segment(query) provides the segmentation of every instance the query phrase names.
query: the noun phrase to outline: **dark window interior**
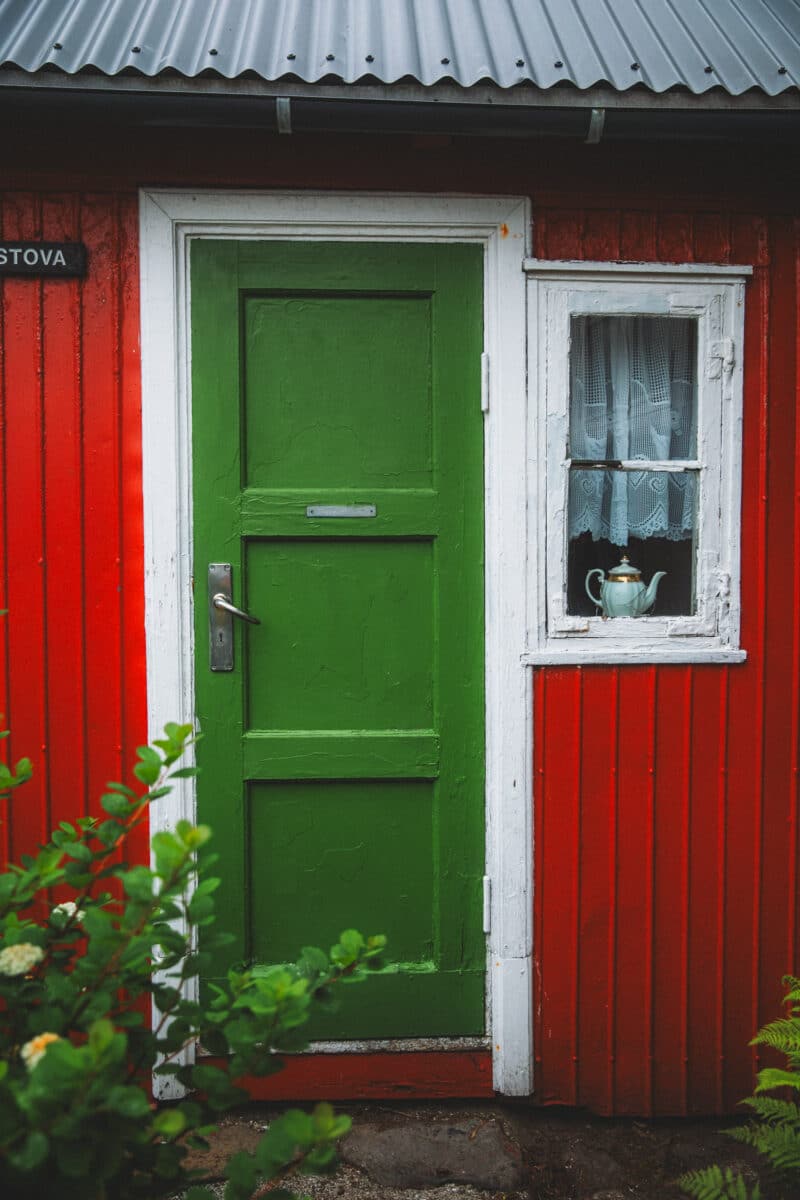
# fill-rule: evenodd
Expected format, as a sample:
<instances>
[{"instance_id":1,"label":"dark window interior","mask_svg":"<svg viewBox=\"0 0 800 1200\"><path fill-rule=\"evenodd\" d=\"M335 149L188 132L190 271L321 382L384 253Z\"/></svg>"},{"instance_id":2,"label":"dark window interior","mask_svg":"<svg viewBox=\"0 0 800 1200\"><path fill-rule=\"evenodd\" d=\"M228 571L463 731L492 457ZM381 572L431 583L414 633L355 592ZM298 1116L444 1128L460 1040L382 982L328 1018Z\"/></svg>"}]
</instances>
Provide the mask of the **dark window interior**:
<instances>
[{"instance_id":1,"label":"dark window interior","mask_svg":"<svg viewBox=\"0 0 800 1200\"><path fill-rule=\"evenodd\" d=\"M599 567L607 574L610 569L619 565L622 555L627 554L631 564L640 570L643 584L648 585L654 573L659 570L667 571L666 575L660 582L655 603L646 615L651 616L691 615L694 611L694 539L677 541L656 537L645 539L631 538L627 547L619 547L605 540L593 540L591 534L587 532L569 542L567 593L567 612L572 615L597 616L601 611L590 601L585 589L585 581L588 570ZM595 575L590 582L593 593L599 597L600 579Z\"/></svg>"}]
</instances>

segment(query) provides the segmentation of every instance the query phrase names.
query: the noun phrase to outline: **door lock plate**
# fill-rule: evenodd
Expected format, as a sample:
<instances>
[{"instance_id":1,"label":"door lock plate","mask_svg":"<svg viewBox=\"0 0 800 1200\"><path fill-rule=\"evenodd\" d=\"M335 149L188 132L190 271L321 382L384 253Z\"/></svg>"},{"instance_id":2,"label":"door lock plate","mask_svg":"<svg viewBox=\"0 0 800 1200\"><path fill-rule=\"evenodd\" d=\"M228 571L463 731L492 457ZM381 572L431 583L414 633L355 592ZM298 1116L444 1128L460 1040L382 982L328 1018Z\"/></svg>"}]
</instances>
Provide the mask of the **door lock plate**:
<instances>
[{"instance_id":1,"label":"door lock plate","mask_svg":"<svg viewBox=\"0 0 800 1200\"><path fill-rule=\"evenodd\" d=\"M234 668L234 647L233 620L230 614L214 604L214 597L221 593L228 601L232 601L232 569L230 563L210 563L208 567L208 579L207 594L209 629L209 663L212 672L231 672Z\"/></svg>"}]
</instances>

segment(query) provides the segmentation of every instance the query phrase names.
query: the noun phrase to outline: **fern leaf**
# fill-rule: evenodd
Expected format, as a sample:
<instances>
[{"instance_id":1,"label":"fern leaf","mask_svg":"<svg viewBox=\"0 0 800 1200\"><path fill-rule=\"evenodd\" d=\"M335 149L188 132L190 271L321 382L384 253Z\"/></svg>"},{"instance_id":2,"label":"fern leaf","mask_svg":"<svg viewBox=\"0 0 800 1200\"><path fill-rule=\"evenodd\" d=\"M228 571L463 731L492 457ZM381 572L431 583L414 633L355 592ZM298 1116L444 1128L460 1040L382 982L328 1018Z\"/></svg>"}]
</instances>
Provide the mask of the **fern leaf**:
<instances>
[{"instance_id":1,"label":"fern leaf","mask_svg":"<svg viewBox=\"0 0 800 1200\"><path fill-rule=\"evenodd\" d=\"M790 989L785 998L785 1002L800 1001L800 979L791 975L785 975L782 980L783 984Z\"/></svg>"},{"instance_id":2,"label":"fern leaf","mask_svg":"<svg viewBox=\"0 0 800 1200\"><path fill-rule=\"evenodd\" d=\"M750 1044L767 1044L786 1054L800 1053L800 1019L792 1017L778 1019L765 1025L752 1040Z\"/></svg>"},{"instance_id":3,"label":"fern leaf","mask_svg":"<svg viewBox=\"0 0 800 1200\"><path fill-rule=\"evenodd\" d=\"M725 1135L743 1144L755 1147L759 1146L760 1127L754 1123L753 1123L724 1130Z\"/></svg>"},{"instance_id":4,"label":"fern leaf","mask_svg":"<svg viewBox=\"0 0 800 1200\"><path fill-rule=\"evenodd\" d=\"M765 1068L758 1073L756 1090L756 1094L779 1087L789 1087L800 1092L800 1075L783 1069L775 1068Z\"/></svg>"},{"instance_id":5,"label":"fern leaf","mask_svg":"<svg viewBox=\"0 0 800 1200\"><path fill-rule=\"evenodd\" d=\"M749 1193L742 1175L735 1175L730 1167L724 1170L717 1165L701 1170L690 1172L680 1177L677 1182L682 1191L696 1200L760 1200L760 1189L757 1182Z\"/></svg>"},{"instance_id":6,"label":"fern leaf","mask_svg":"<svg viewBox=\"0 0 800 1200\"><path fill-rule=\"evenodd\" d=\"M800 1133L792 1126L764 1124L753 1128L751 1144L778 1170L784 1172L800 1172Z\"/></svg>"},{"instance_id":7,"label":"fern leaf","mask_svg":"<svg viewBox=\"0 0 800 1200\"><path fill-rule=\"evenodd\" d=\"M796 1104L789 1101L767 1096L755 1096L747 1098L741 1102L749 1107L763 1120L774 1123L795 1124L800 1131L800 1107Z\"/></svg>"}]
</instances>

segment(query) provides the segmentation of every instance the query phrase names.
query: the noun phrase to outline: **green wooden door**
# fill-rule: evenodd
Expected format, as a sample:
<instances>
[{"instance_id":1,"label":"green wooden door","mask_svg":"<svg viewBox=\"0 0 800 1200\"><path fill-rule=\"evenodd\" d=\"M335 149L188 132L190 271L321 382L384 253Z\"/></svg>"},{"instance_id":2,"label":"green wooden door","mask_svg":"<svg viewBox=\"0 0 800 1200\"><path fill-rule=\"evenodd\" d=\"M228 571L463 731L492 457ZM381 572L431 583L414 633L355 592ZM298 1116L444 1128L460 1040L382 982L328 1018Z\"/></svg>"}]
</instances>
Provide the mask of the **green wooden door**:
<instances>
[{"instance_id":1,"label":"green wooden door","mask_svg":"<svg viewBox=\"0 0 800 1200\"><path fill-rule=\"evenodd\" d=\"M293 959L303 944L330 945L347 926L388 935L391 966L367 985L346 991L340 1011L314 1025L315 1037L358 1038L465 1035L483 1033L485 951L481 925L484 824L483 447L479 388L482 339L482 254L475 246L197 241L191 255L196 701L200 728L199 818L213 827L224 880L219 902L221 925L235 934L234 959L272 962ZM235 666L229 673L210 671L206 573L209 562L231 562L234 602L262 619L259 628L235 622ZM375 516L314 516L307 511L314 506L374 506Z\"/></svg>"}]
</instances>

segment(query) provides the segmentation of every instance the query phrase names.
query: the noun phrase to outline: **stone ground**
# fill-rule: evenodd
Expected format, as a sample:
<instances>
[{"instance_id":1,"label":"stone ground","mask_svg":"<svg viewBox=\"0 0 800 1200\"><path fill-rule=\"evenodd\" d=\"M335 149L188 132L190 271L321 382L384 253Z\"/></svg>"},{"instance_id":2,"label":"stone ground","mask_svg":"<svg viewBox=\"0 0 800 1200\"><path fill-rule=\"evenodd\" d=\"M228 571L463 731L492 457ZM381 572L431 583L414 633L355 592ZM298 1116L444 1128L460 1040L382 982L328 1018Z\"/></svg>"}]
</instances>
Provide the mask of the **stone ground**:
<instances>
[{"instance_id":1,"label":"stone ground","mask_svg":"<svg viewBox=\"0 0 800 1200\"><path fill-rule=\"evenodd\" d=\"M318 1200L681 1200L674 1180L683 1172L717 1163L742 1170L751 1185L758 1176L756 1156L720 1132L720 1120L606 1120L575 1111L537 1108L522 1103L379 1103L338 1105L354 1117L353 1131L340 1143L342 1165L334 1177L298 1177L292 1184L297 1193ZM271 1117L281 1110L279 1106L255 1105L223 1122L200 1164L221 1180L227 1158L239 1149L252 1149ZM768 1181L762 1174L762 1200L771 1200ZM222 1184L214 1188L222 1196Z\"/></svg>"}]
</instances>

